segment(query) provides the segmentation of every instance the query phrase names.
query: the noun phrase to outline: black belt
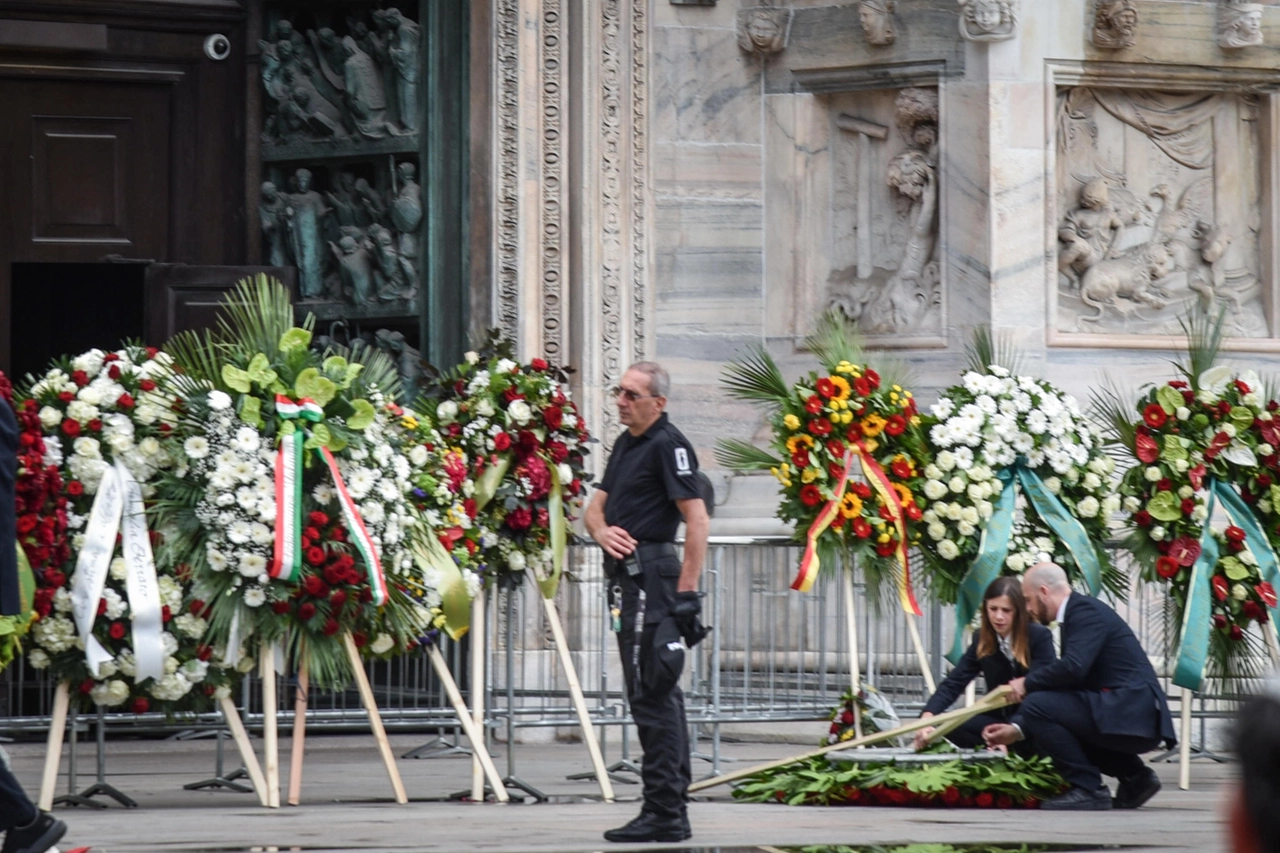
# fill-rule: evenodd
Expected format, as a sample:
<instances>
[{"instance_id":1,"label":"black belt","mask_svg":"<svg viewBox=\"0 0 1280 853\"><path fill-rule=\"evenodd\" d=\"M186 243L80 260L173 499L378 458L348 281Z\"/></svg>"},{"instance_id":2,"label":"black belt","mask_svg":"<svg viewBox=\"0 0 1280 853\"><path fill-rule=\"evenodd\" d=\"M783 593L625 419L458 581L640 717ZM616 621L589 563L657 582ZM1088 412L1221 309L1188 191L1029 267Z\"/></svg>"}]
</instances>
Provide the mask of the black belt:
<instances>
[{"instance_id":1,"label":"black belt","mask_svg":"<svg viewBox=\"0 0 1280 853\"><path fill-rule=\"evenodd\" d=\"M665 557L678 557L676 546L674 542L639 542L635 550L635 556L643 563Z\"/></svg>"}]
</instances>

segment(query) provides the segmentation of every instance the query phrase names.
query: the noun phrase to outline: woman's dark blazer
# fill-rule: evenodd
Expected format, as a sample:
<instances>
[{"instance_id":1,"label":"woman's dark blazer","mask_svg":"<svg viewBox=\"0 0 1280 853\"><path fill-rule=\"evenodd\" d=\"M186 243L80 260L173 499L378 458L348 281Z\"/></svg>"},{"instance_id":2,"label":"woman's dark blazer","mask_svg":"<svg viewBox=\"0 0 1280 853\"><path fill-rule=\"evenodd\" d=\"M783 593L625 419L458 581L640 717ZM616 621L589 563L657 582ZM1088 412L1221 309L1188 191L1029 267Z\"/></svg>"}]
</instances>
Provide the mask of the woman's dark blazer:
<instances>
[{"instance_id":1,"label":"woman's dark blazer","mask_svg":"<svg viewBox=\"0 0 1280 853\"><path fill-rule=\"evenodd\" d=\"M925 712L937 714L947 710L977 675L982 674L988 691L1027 674L1028 670L1015 661L1010 661L998 650L982 658L977 657L978 639L976 635L973 641L958 663L939 686L924 708ZM1028 638L1030 646L1030 668L1035 669L1049 664L1056 660L1051 631L1040 624L1033 623L1028 626Z\"/></svg>"}]
</instances>

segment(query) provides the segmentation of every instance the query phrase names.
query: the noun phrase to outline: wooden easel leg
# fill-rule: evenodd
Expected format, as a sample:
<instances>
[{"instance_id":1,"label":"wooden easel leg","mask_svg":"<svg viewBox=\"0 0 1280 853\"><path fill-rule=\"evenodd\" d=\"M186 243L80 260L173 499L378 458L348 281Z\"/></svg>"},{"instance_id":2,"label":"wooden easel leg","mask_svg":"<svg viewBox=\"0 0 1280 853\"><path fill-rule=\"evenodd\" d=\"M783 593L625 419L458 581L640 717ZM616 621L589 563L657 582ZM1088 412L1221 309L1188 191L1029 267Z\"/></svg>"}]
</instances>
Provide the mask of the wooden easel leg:
<instances>
[{"instance_id":1,"label":"wooden easel leg","mask_svg":"<svg viewBox=\"0 0 1280 853\"><path fill-rule=\"evenodd\" d=\"M217 701L222 712L255 791L262 806L266 807L268 803L267 787L261 766L250 742L237 708L228 696Z\"/></svg>"},{"instance_id":2,"label":"wooden easel leg","mask_svg":"<svg viewBox=\"0 0 1280 853\"><path fill-rule=\"evenodd\" d=\"M307 664L305 656L299 664L294 709L294 722L292 735L290 775L287 798L287 804L295 806L300 804L300 793L305 745L309 679Z\"/></svg>"},{"instance_id":3,"label":"wooden easel leg","mask_svg":"<svg viewBox=\"0 0 1280 853\"><path fill-rule=\"evenodd\" d=\"M614 802L614 792L587 708L583 691L574 666L557 608L553 599L542 596L536 577L531 569L526 569L528 580L532 588L542 600L561 664L564 670L575 709L604 801Z\"/></svg>"},{"instance_id":4,"label":"wooden easel leg","mask_svg":"<svg viewBox=\"0 0 1280 853\"><path fill-rule=\"evenodd\" d=\"M861 739L863 735L860 710L857 699L860 692L860 666L856 619L853 567L846 563L842 572L848 646L850 651L850 665L855 733L855 739Z\"/></svg>"},{"instance_id":5,"label":"wooden easel leg","mask_svg":"<svg viewBox=\"0 0 1280 853\"><path fill-rule=\"evenodd\" d=\"M472 602L472 609L470 633L471 639L471 660L472 706L471 710L473 729L481 739L478 744L472 732L467 731L473 747L472 766L471 799L475 802L485 802L484 782L486 770L481 759L481 753L486 754L483 741L485 706L485 644L487 636L485 622L485 590L482 586ZM435 653L440 654L433 646Z\"/></svg>"},{"instance_id":6,"label":"wooden easel leg","mask_svg":"<svg viewBox=\"0 0 1280 853\"><path fill-rule=\"evenodd\" d=\"M260 671L262 686L264 720L263 731L267 801L267 808L280 808L280 793L276 675L274 649L265 643L260 650Z\"/></svg>"},{"instance_id":7,"label":"wooden easel leg","mask_svg":"<svg viewBox=\"0 0 1280 853\"><path fill-rule=\"evenodd\" d=\"M475 723L463 700L456 683L444 659L437 646L431 645L428 652L434 671L445 687L446 693L464 731L472 746L473 755L493 789L496 799L500 802L509 802L509 794L485 746L483 732ZM480 797L475 800L483 803L483 786Z\"/></svg>"},{"instance_id":8,"label":"wooden easel leg","mask_svg":"<svg viewBox=\"0 0 1280 853\"><path fill-rule=\"evenodd\" d=\"M906 614L906 618L910 635L917 655L922 673L929 695L933 694L936 690L936 684L932 674L929 660L924 648L917 623L917 617L912 614Z\"/></svg>"},{"instance_id":9,"label":"wooden easel leg","mask_svg":"<svg viewBox=\"0 0 1280 853\"><path fill-rule=\"evenodd\" d=\"M356 645L350 634L345 634L343 640L358 688L393 789L395 800L398 804L406 804L408 800L376 703L372 688Z\"/></svg>"},{"instance_id":10,"label":"wooden easel leg","mask_svg":"<svg viewBox=\"0 0 1280 853\"><path fill-rule=\"evenodd\" d=\"M60 763L69 705L69 682L63 681L56 686L50 729L48 734L45 761L37 806L41 811L48 811L52 809L54 794Z\"/></svg>"},{"instance_id":11,"label":"wooden easel leg","mask_svg":"<svg viewBox=\"0 0 1280 853\"><path fill-rule=\"evenodd\" d=\"M1179 758L1179 789L1184 790L1189 790L1190 784L1190 762L1193 692L1187 688L1183 688L1181 700Z\"/></svg>"}]
</instances>

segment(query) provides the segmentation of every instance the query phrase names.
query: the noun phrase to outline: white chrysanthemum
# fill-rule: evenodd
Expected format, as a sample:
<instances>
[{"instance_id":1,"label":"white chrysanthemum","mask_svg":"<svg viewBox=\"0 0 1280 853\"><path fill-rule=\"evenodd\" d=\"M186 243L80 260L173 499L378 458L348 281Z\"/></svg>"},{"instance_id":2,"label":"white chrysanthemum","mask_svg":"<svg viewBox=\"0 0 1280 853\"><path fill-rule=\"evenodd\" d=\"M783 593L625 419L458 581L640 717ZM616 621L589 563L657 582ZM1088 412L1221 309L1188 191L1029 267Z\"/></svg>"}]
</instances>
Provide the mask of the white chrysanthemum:
<instances>
[{"instance_id":1,"label":"white chrysanthemum","mask_svg":"<svg viewBox=\"0 0 1280 853\"><path fill-rule=\"evenodd\" d=\"M207 564L212 571L219 572L226 570L229 565L228 557L220 551L210 547L207 552Z\"/></svg>"},{"instance_id":2,"label":"white chrysanthemum","mask_svg":"<svg viewBox=\"0 0 1280 853\"><path fill-rule=\"evenodd\" d=\"M243 427L238 429L231 441L231 447L235 450L241 453L251 454L256 452L259 448L260 444L260 437L258 431L250 427Z\"/></svg>"},{"instance_id":3,"label":"white chrysanthemum","mask_svg":"<svg viewBox=\"0 0 1280 853\"><path fill-rule=\"evenodd\" d=\"M208 401L210 408L216 411L221 411L229 409L232 404L230 396L223 392L218 390L213 390L208 393Z\"/></svg>"},{"instance_id":4,"label":"white chrysanthemum","mask_svg":"<svg viewBox=\"0 0 1280 853\"><path fill-rule=\"evenodd\" d=\"M227 537L232 543L239 544L245 544L249 542L252 532L251 522L241 519L234 522L228 530Z\"/></svg>"},{"instance_id":5,"label":"white chrysanthemum","mask_svg":"<svg viewBox=\"0 0 1280 853\"><path fill-rule=\"evenodd\" d=\"M184 441L184 452L188 458L195 460L202 459L208 456L210 449L209 441L204 436L193 436Z\"/></svg>"},{"instance_id":6,"label":"white chrysanthemum","mask_svg":"<svg viewBox=\"0 0 1280 853\"><path fill-rule=\"evenodd\" d=\"M250 532L250 539L254 544L261 545L271 544L274 540L273 531L265 525L259 522L252 522Z\"/></svg>"},{"instance_id":7,"label":"white chrysanthemum","mask_svg":"<svg viewBox=\"0 0 1280 853\"><path fill-rule=\"evenodd\" d=\"M389 502L393 502L402 498L402 494L393 481L384 479L377 485L377 491L378 495L384 501Z\"/></svg>"},{"instance_id":8,"label":"white chrysanthemum","mask_svg":"<svg viewBox=\"0 0 1280 853\"><path fill-rule=\"evenodd\" d=\"M359 467L352 471L346 478L347 489L353 499L360 500L369 494L377 479L377 473L369 468Z\"/></svg>"},{"instance_id":9,"label":"white chrysanthemum","mask_svg":"<svg viewBox=\"0 0 1280 853\"><path fill-rule=\"evenodd\" d=\"M409 462L416 467L422 467L428 462L429 454L425 447L421 445L416 445L407 453Z\"/></svg>"},{"instance_id":10,"label":"white chrysanthemum","mask_svg":"<svg viewBox=\"0 0 1280 853\"><path fill-rule=\"evenodd\" d=\"M254 586L245 591L243 595L243 600L246 606L253 608L259 607L265 603L266 599L265 593L260 587Z\"/></svg>"},{"instance_id":11,"label":"white chrysanthemum","mask_svg":"<svg viewBox=\"0 0 1280 853\"><path fill-rule=\"evenodd\" d=\"M238 570L240 574L246 577L255 578L266 569L266 559L262 555L251 553L242 553L238 563Z\"/></svg>"},{"instance_id":12,"label":"white chrysanthemum","mask_svg":"<svg viewBox=\"0 0 1280 853\"><path fill-rule=\"evenodd\" d=\"M102 599L106 601L106 606L105 615L108 619L117 620L121 618L125 613L127 609L127 605L122 597L113 589L109 587L105 587L102 592Z\"/></svg>"},{"instance_id":13,"label":"white chrysanthemum","mask_svg":"<svg viewBox=\"0 0 1280 853\"><path fill-rule=\"evenodd\" d=\"M323 506L327 505L333 502L336 497L336 492L332 485L326 482L317 485L312 492L312 498L319 504ZM350 491L350 483L348 479L347 485Z\"/></svg>"},{"instance_id":14,"label":"white chrysanthemum","mask_svg":"<svg viewBox=\"0 0 1280 853\"><path fill-rule=\"evenodd\" d=\"M367 501L360 505L360 512L362 517L366 524L375 525L381 524L385 518L385 512L383 504L373 501Z\"/></svg>"}]
</instances>

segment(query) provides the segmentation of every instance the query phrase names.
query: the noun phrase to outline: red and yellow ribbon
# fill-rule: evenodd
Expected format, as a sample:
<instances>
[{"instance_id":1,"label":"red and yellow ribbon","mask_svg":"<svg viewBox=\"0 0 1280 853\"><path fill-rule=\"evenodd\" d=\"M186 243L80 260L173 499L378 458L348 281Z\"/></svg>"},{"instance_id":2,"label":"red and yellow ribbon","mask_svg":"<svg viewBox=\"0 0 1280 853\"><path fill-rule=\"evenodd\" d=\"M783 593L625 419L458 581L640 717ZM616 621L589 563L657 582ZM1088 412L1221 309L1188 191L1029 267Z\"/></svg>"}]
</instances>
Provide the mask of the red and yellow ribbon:
<instances>
[{"instance_id":1,"label":"red and yellow ribbon","mask_svg":"<svg viewBox=\"0 0 1280 853\"><path fill-rule=\"evenodd\" d=\"M790 588L802 592L808 592L812 587L818 575L820 564L817 548L817 540L828 528L838 515L840 502L853 466L855 454L852 448L846 453L842 474L834 491L835 497L824 506L811 525L806 535L806 548L800 564L799 571Z\"/></svg>"}]
</instances>

